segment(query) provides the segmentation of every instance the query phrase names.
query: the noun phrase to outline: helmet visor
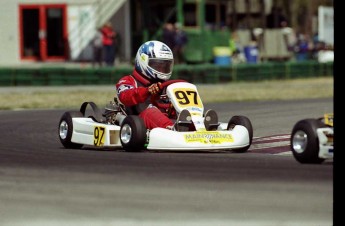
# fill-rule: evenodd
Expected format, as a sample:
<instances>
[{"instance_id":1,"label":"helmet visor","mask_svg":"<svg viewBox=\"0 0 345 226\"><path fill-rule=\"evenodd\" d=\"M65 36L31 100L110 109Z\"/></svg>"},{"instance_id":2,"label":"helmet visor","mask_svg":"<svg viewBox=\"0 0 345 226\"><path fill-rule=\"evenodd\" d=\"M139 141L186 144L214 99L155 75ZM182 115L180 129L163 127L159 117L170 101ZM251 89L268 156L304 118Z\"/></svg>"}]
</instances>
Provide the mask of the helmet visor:
<instances>
[{"instance_id":1,"label":"helmet visor","mask_svg":"<svg viewBox=\"0 0 345 226\"><path fill-rule=\"evenodd\" d=\"M155 70L162 73L170 73L172 70L173 64L173 60L171 59L149 59L148 65Z\"/></svg>"}]
</instances>

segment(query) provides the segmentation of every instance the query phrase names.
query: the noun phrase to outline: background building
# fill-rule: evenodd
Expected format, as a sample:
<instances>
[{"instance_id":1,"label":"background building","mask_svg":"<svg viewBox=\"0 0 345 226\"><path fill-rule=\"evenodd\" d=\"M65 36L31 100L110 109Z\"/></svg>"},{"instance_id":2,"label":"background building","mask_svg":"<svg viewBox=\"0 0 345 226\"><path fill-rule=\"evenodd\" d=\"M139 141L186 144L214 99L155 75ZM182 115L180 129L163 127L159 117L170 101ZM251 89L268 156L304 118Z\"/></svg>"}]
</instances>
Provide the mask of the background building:
<instances>
[{"instance_id":1,"label":"background building","mask_svg":"<svg viewBox=\"0 0 345 226\"><path fill-rule=\"evenodd\" d=\"M121 45L119 50L122 59L129 60L130 56L130 45L130 24L129 1L123 0L68 0L64 1L58 0L47 0L43 1L31 0L14 0L12 1L0 0L0 26L1 30L0 43L0 49L2 53L7 53L0 56L0 64L15 64L29 62L70 61L85 61L90 60L92 52L90 46L92 40L98 27L108 21L112 22L116 31L121 35Z\"/></svg>"},{"instance_id":2,"label":"background building","mask_svg":"<svg viewBox=\"0 0 345 226\"><path fill-rule=\"evenodd\" d=\"M186 54L190 55L189 61L195 63L209 61L213 58L211 48L217 45L226 45L232 32L237 32L244 46L250 43L253 34L257 35L260 51L262 57L277 59L278 58L289 59L291 55L286 46L286 41L279 26L279 18L285 18L288 26L295 32L312 36L319 32L318 13L319 6L333 6L333 0L188 0L63 0L0 0L0 27L1 31L0 40L0 65L34 64L36 62L53 62L57 61L66 62L89 62L92 58L92 50L91 43L97 28L109 20L119 36L116 60L131 63L137 49L142 42L151 39L161 39L161 32L165 23L180 23L191 39L186 49ZM279 15L267 20L273 8L279 9ZM202 50L195 46L204 46L206 50ZM276 28L280 31L272 31Z\"/></svg>"}]
</instances>

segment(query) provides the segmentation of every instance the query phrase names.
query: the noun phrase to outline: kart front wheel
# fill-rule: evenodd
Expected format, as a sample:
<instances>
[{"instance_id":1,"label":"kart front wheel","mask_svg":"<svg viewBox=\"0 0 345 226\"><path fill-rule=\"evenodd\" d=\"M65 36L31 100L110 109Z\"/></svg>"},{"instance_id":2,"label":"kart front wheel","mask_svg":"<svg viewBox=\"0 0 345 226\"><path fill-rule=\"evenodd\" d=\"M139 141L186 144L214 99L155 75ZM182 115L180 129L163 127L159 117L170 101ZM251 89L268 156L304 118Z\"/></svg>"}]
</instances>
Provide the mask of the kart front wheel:
<instances>
[{"instance_id":1,"label":"kart front wheel","mask_svg":"<svg viewBox=\"0 0 345 226\"><path fill-rule=\"evenodd\" d=\"M252 142L253 136L253 128L250 120L245 116L233 116L228 123L227 130L229 130L233 129L236 125L240 125L245 127L248 131L249 137L249 145L245 147L233 150L236 152L241 153L242 153L246 152L249 148Z\"/></svg>"},{"instance_id":2,"label":"kart front wheel","mask_svg":"<svg viewBox=\"0 0 345 226\"><path fill-rule=\"evenodd\" d=\"M124 119L121 125L120 134L120 139L122 146L125 151L132 152L136 152L140 151L145 148L147 134L146 136L146 128L144 122L139 116L134 115L130 115L125 118Z\"/></svg>"},{"instance_id":3,"label":"kart front wheel","mask_svg":"<svg viewBox=\"0 0 345 226\"><path fill-rule=\"evenodd\" d=\"M317 134L317 129L325 126L322 122L316 119L305 119L297 122L294 126L292 130L290 141L290 147L294 157L297 161L301 163L318 164L322 163L325 160L318 157L319 151L319 140Z\"/></svg>"},{"instance_id":4,"label":"kart front wheel","mask_svg":"<svg viewBox=\"0 0 345 226\"><path fill-rule=\"evenodd\" d=\"M82 148L83 144L74 143L71 141L73 130L73 125L72 118L79 117L84 117L82 113L79 111L68 111L70 112L65 112L62 116L59 122L59 137L60 141L65 148L72 149L78 149Z\"/></svg>"}]
</instances>

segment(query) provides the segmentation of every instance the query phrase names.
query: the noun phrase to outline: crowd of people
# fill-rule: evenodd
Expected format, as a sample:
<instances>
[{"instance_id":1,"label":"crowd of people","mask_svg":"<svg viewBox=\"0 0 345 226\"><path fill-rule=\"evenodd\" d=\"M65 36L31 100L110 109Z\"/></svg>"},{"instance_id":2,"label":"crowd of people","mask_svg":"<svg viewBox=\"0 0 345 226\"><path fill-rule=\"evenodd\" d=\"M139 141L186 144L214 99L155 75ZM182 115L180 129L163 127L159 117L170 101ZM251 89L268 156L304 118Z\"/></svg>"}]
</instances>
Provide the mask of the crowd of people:
<instances>
[{"instance_id":1,"label":"crowd of people","mask_svg":"<svg viewBox=\"0 0 345 226\"><path fill-rule=\"evenodd\" d=\"M287 50L293 54L298 61L309 59L318 59L318 56L325 51L330 52L329 48L323 42L319 41L316 34L312 39L310 36L300 33L290 32L291 28L288 26L288 22L279 9L272 9L272 13L267 16L267 26L270 28L290 29L289 34L285 34L284 38L287 46ZM98 67L106 66L111 67L115 65L117 42L117 37L118 35L109 21L101 27L97 29L93 42L93 66L100 66ZM188 37L186 33L182 28L181 24L177 23L165 23L163 28L162 37L162 41L172 50L174 57L174 64L181 64L186 63L185 55L184 51L187 43L188 43ZM244 46L241 45L242 41L237 35L236 29L232 33L229 41L230 45L230 50L232 54L232 59L233 63L245 63L247 60L244 54ZM257 44L256 35L252 36L251 40Z\"/></svg>"},{"instance_id":2,"label":"crowd of people","mask_svg":"<svg viewBox=\"0 0 345 226\"><path fill-rule=\"evenodd\" d=\"M100 66L98 67L106 66L110 67L115 65L117 42L117 32L115 31L111 22L107 22L102 26L97 29L94 36L92 44L93 48L93 66ZM171 24L173 23L166 23L163 29L162 41L171 49L175 57L175 64L185 63L184 54L184 50L187 43L188 39L186 32L182 30L180 23Z\"/></svg>"}]
</instances>

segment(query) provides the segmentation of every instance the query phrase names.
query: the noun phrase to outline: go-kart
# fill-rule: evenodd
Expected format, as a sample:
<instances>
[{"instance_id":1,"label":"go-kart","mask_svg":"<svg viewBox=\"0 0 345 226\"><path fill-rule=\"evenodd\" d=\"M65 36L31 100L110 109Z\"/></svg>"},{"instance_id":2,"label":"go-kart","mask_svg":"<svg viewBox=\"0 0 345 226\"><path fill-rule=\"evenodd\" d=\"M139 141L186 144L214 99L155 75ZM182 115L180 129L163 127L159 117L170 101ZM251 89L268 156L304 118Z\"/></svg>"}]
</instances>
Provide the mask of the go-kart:
<instances>
[{"instance_id":1,"label":"go-kart","mask_svg":"<svg viewBox=\"0 0 345 226\"><path fill-rule=\"evenodd\" d=\"M292 130L290 141L290 147L294 157L298 162L302 163L319 164L323 162L327 159L333 159L333 151L334 147L333 142L333 114L329 113L330 114L324 114L324 116L316 119L313 118L309 119L304 119L297 122L294 126Z\"/></svg>"},{"instance_id":2,"label":"go-kart","mask_svg":"<svg viewBox=\"0 0 345 226\"><path fill-rule=\"evenodd\" d=\"M207 131L204 122L204 107L197 90L196 86L183 80L169 80L161 84L162 91L155 95L151 95L151 103L158 108L176 123L186 123L182 121L176 121L177 116L183 109L187 109L191 113L192 122L191 131L177 131L173 129L161 128L147 129L142 119L137 115L131 113L116 97L106 106L102 113L94 102L84 102L81 106L79 111L67 111L61 117L58 128L59 139L64 147L71 149L81 148L85 145L89 145L99 147L119 147L127 151L135 152L147 149L148 150L194 151L207 150L231 150L237 152L246 152L249 148L252 142L253 136L253 130L251 122L246 116L238 115L231 117L227 123L219 122L215 125L210 126ZM90 115L86 115L87 106L91 106L92 110Z\"/></svg>"}]
</instances>

